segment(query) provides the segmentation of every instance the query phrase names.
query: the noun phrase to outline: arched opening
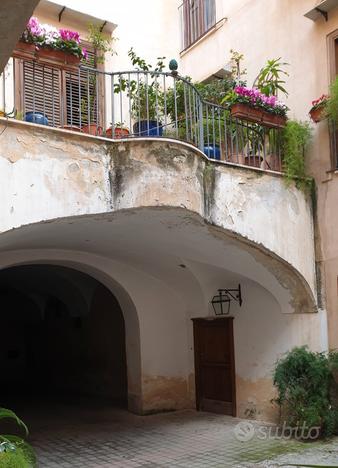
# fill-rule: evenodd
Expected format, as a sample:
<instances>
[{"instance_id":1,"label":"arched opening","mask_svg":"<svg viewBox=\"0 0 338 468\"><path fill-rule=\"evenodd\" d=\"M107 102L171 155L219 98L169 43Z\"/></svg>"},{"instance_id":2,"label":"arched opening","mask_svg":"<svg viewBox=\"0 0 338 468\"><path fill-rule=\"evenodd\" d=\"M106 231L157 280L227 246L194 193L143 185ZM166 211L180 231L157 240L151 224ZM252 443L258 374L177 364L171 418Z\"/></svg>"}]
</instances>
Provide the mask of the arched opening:
<instances>
[{"instance_id":1,"label":"arched opening","mask_svg":"<svg viewBox=\"0 0 338 468\"><path fill-rule=\"evenodd\" d=\"M54 265L42 265L33 264L12 267L0 271L0 315L2 334L0 342L0 395L3 405L15 407L18 401L29 398L48 398L77 401L82 397L108 402L114 405L127 407L127 374L124 318L118 301L108 288L89 275L71 268Z\"/></svg>"}]
</instances>

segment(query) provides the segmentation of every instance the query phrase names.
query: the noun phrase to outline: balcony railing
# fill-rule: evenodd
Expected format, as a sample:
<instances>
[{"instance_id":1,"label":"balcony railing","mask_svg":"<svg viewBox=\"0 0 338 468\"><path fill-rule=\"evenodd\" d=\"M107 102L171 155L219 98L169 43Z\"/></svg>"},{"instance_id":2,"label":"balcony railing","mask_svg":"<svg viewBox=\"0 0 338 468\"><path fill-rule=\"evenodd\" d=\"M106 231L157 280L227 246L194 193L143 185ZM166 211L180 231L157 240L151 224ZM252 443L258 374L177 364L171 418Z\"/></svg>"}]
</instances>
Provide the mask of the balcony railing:
<instances>
[{"instance_id":1,"label":"balcony railing","mask_svg":"<svg viewBox=\"0 0 338 468\"><path fill-rule=\"evenodd\" d=\"M282 166L280 130L232 117L228 108L203 100L198 90L187 80L171 72L145 71L105 72L81 66L78 70L59 70L34 62L23 62L20 74L16 73L16 65L14 60L0 78L2 107L6 113L28 121L109 138L126 138L163 137L172 138L187 142L199 148L208 158L275 171L281 171Z\"/></svg>"}]
</instances>

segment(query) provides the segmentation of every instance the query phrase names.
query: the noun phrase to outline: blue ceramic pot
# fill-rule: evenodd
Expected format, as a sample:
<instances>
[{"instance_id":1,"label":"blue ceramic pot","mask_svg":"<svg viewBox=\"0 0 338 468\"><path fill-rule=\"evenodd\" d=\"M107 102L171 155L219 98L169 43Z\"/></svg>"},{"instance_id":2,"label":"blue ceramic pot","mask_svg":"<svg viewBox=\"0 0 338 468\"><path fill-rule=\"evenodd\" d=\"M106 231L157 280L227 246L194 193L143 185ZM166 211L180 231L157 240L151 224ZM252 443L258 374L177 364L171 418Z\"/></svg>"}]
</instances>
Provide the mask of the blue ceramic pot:
<instances>
[{"instance_id":1,"label":"blue ceramic pot","mask_svg":"<svg viewBox=\"0 0 338 468\"><path fill-rule=\"evenodd\" d=\"M28 111L30 112L26 112L25 115L24 120L28 122L34 123L42 125L49 125L47 117L42 113L40 112L36 112Z\"/></svg>"},{"instance_id":2,"label":"blue ceramic pot","mask_svg":"<svg viewBox=\"0 0 338 468\"><path fill-rule=\"evenodd\" d=\"M207 145L203 147L204 154L206 154L209 158L213 159L220 160L221 155L220 148L218 145Z\"/></svg>"},{"instance_id":3,"label":"blue ceramic pot","mask_svg":"<svg viewBox=\"0 0 338 468\"><path fill-rule=\"evenodd\" d=\"M136 122L133 126L133 132L139 136L162 136L163 134L163 127L160 122L158 122L155 120L143 120Z\"/></svg>"}]
</instances>

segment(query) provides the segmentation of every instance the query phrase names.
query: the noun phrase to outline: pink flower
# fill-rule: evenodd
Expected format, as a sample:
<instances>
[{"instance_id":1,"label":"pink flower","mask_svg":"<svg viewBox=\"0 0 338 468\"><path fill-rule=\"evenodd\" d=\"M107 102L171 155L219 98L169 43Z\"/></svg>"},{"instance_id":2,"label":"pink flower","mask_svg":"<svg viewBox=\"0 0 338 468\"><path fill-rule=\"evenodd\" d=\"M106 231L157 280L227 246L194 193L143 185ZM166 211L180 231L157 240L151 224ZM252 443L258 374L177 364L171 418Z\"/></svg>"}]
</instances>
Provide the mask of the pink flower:
<instances>
[{"instance_id":1,"label":"pink flower","mask_svg":"<svg viewBox=\"0 0 338 468\"><path fill-rule=\"evenodd\" d=\"M32 35L36 36L40 36L42 33L42 32L38 19L35 17L31 17L27 25L27 28Z\"/></svg>"},{"instance_id":2,"label":"pink flower","mask_svg":"<svg viewBox=\"0 0 338 468\"><path fill-rule=\"evenodd\" d=\"M83 48L82 51L82 55L85 60L89 59L88 58L88 53L86 48Z\"/></svg>"},{"instance_id":3,"label":"pink flower","mask_svg":"<svg viewBox=\"0 0 338 468\"><path fill-rule=\"evenodd\" d=\"M75 41L78 45L80 42L80 37L78 32L64 29L60 29L59 31L61 39L65 41Z\"/></svg>"}]
</instances>

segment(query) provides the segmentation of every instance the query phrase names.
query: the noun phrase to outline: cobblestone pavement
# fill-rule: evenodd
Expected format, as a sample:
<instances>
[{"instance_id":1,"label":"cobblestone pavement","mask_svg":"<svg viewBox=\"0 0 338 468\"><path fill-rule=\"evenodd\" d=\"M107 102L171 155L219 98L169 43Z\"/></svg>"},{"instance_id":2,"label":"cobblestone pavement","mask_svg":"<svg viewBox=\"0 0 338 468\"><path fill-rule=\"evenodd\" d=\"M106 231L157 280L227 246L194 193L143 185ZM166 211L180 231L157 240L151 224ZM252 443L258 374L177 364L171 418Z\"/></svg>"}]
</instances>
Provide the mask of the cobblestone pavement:
<instances>
[{"instance_id":1,"label":"cobblestone pavement","mask_svg":"<svg viewBox=\"0 0 338 468\"><path fill-rule=\"evenodd\" d=\"M235 429L240 420L226 416L189 410L148 416L137 416L124 411L107 407L79 406L60 404L21 413L30 427L30 441L36 450L40 468L69 468L73 467L90 468L106 468L110 467L131 468L179 467L190 468L227 467L259 468L285 466L289 463L324 463L338 466L338 438L326 443L305 444L294 441L268 440L259 440L257 435L258 423L254 424L254 435L250 434L250 441L237 441Z\"/></svg>"}]
</instances>

